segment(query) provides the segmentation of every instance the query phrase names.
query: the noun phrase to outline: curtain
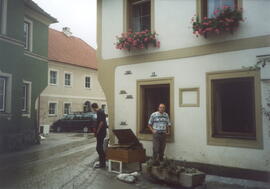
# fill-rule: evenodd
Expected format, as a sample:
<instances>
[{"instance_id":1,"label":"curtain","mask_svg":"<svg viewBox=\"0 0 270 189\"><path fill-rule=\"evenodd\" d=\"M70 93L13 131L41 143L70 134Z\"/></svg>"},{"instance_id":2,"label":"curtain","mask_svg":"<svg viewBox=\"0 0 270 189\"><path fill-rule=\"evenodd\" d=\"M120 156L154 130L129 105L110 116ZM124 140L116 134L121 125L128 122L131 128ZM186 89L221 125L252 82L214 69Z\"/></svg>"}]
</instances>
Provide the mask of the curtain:
<instances>
[{"instance_id":1,"label":"curtain","mask_svg":"<svg viewBox=\"0 0 270 189\"><path fill-rule=\"evenodd\" d=\"M207 12L208 10L207 14L208 12L208 17L214 17L214 14L213 14L216 9L219 8L223 8L224 6L228 6L232 8L233 9L235 9L235 0L207 0L208 2L208 8Z\"/></svg>"}]
</instances>

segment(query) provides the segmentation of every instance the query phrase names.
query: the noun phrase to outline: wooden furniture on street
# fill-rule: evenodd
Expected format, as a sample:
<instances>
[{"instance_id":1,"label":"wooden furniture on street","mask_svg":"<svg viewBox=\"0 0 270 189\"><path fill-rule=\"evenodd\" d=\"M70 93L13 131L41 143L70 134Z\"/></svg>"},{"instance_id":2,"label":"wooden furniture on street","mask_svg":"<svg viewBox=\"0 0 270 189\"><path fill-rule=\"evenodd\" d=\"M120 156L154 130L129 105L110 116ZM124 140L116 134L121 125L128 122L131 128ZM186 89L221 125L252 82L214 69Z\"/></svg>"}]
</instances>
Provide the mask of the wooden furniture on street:
<instances>
[{"instance_id":1,"label":"wooden furniture on street","mask_svg":"<svg viewBox=\"0 0 270 189\"><path fill-rule=\"evenodd\" d=\"M115 144L108 147L107 152L107 158L109 161L109 171L112 171L112 165L111 167L112 162L118 162L120 165L120 174L122 171L122 163L134 163L136 162L141 163L145 162L146 158L146 152L142 145L131 129L117 129L113 130L113 132L118 140L118 144Z\"/></svg>"}]
</instances>

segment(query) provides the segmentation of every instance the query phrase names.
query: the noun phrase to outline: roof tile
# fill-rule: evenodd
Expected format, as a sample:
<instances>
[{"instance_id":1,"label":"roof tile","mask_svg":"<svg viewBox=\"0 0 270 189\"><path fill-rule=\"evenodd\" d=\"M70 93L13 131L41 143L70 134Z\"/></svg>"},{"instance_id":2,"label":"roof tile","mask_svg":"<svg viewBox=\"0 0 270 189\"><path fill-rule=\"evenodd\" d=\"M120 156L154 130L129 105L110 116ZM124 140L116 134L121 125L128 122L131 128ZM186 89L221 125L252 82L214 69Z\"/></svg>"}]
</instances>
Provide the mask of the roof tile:
<instances>
[{"instance_id":1,"label":"roof tile","mask_svg":"<svg viewBox=\"0 0 270 189\"><path fill-rule=\"evenodd\" d=\"M89 68L93 69L97 69L96 52L96 50L79 38L73 36L69 37L67 36L62 32L53 29L49 29L48 55L49 60L55 61L68 64L80 66Z\"/></svg>"}]
</instances>

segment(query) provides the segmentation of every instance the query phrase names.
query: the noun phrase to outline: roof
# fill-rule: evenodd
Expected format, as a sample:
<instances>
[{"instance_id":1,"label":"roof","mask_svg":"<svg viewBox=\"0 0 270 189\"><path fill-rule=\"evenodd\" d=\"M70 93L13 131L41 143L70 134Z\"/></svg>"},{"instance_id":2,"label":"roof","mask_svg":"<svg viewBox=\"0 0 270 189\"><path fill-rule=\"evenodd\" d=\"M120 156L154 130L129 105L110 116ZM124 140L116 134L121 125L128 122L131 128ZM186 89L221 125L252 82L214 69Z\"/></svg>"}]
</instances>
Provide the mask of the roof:
<instances>
[{"instance_id":1,"label":"roof","mask_svg":"<svg viewBox=\"0 0 270 189\"><path fill-rule=\"evenodd\" d=\"M72 36L69 37L62 32L53 29L49 29L48 51L48 56L49 60L78 66L94 69L96 70L97 68L96 54L96 50L79 38Z\"/></svg>"},{"instance_id":2,"label":"roof","mask_svg":"<svg viewBox=\"0 0 270 189\"><path fill-rule=\"evenodd\" d=\"M41 8L34 2L31 0L24 0L24 4L30 8L31 9L46 17L53 23L54 23L58 22L56 18L52 17L51 15L46 12Z\"/></svg>"}]
</instances>

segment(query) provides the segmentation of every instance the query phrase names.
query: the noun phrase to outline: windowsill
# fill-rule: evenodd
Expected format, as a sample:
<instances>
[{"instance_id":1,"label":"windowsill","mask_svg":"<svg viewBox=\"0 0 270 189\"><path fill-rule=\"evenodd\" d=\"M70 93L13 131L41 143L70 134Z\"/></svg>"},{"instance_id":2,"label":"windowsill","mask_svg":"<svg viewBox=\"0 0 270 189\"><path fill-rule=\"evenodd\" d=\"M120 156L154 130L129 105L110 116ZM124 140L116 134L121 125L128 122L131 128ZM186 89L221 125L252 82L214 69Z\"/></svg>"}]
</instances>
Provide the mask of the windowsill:
<instances>
[{"instance_id":1,"label":"windowsill","mask_svg":"<svg viewBox=\"0 0 270 189\"><path fill-rule=\"evenodd\" d=\"M92 89L90 88L86 88L85 86L85 89L90 90Z\"/></svg>"},{"instance_id":2,"label":"windowsill","mask_svg":"<svg viewBox=\"0 0 270 189\"><path fill-rule=\"evenodd\" d=\"M11 113L1 112L0 113L0 118L4 118L10 120L12 118L12 114Z\"/></svg>"},{"instance_id":3,"label":"windowsill","mask_svg":"<svg viewBox=\"0 0 270 189\"><path fill-rule=\"evenodd\" d=\"M31 52L33 51L29 49L24 49L24 51L32 53Z\"/></svg>"},{"instance_id":4,"label":"windowsill","mask_svg":"<svg viewBox=\"0 0 270 189\"><path fill-rule=\"evenodd\" d=\"M65 88L72 88L72 86L70 85L64 85Z\"/></svg>"},{"instance_id":5,"label":"windowsill","mask_svg":"<svg viewBox=\"0 0 270 189\"><path fill-rule=\"evenodd\" d=\"M55 114L49 114L48 117L57 117L57 115Z\"/></svg>"},{"instance_id":6,"label":"windowsill","mask_svg":"<svg viewBox=\"0 0 270 189\"><path fill-rule=\"evenodd\" d=\"M153 134L151 133L145 134L147 133L137 133L137 136L139 140L146 141L152 141L153 139ZM167 136L166 139L167 142L173 142L174 141L173 136L173 134L171 134Z\"/></svg>"},{"instance_id":7,"label":"windowsill","mask_svg":"<svg viewBox=\"0 0 270 189\"><path fill-rule=\"evenodd\" d=\"M222 135L215 134L213 137L214 138L220 138L233 139L248 140L256 140L256 136L236 136Z\"/></svg>"},{"instance_id":8,"label":"windowsill","mask_svg":"<svg viewBox=\"0 0 270 189\"><path fill-rule=\"evenodd\" d=\"M50 86L57 86L57 84L55 84L49 83Z\"/></svg>"},{"instance_id":9,"label":"windowsill","mask_svg":"<svg viewBox=\"0 0 270 189\"><path fill-rule=\"evenodd\" d=\"M30 118L31 116L31 114L29 113L24 113L23 112L22 117L25 117Z\"/></svg>"},{"instance_id":10,"label":"windowsill","mask_svg":"<svg viewBox=\"0 0 270 189\"><path fill-rule=\"evenodd\" d=\"M208 135L208 138L207 145L220 146L235 147L250 148L259 149L263 149L263 144L261 139L255 139L251 140L245 139L227 138L221 138L209 137Z\"/></svg>"}]
</instances>

